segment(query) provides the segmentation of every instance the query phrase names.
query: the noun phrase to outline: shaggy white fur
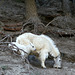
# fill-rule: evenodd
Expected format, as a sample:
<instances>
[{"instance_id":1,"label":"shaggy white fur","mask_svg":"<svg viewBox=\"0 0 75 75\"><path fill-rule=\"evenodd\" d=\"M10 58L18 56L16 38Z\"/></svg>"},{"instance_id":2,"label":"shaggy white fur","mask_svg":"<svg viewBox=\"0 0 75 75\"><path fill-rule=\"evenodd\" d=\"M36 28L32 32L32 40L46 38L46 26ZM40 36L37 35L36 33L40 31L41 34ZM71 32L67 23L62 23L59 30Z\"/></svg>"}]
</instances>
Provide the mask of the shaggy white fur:
<instances>
[{"instance_id":1,"label":"shaggy white fur","mask_svg":"<svg viewBox=\"0 0 75 75\"><path fill-rule=\"evenodd\" d=\"M46 58L48 58L48 53L49 53L54 57L54 61L55 61L54 67L60 68L61 66L61 62L59 61L61 61L60 57L60 53L58 49L54 43L54 41L50 38L48 36L41 34L43 35L37 35L30 33L25 33L17 37L16 42L23 45L28 45L29 43L33 43L35 46L36 50L39 54L39 58L41 62L41 66L44 68L46 68L45 63Z\"/></svg>"},{"instance_id":2,"label":"shaggy white fur","mask_svg":"<svg viewBox=\"0 0 75 75\"><path fill-rule=\"evenodd\" d=\"M27 56L30 52L36 50L35 46L31 43L30 44L25 46L26 45L22 45L16 42L12 42L12 43L8 45L11 49L12 47L12 50L17 52L18 49L16 48L19 48L19 52L21 53L22 58L27 57ZM28 54L26 55L25 56L25 52Z\"/></svg>"}]
</instances>

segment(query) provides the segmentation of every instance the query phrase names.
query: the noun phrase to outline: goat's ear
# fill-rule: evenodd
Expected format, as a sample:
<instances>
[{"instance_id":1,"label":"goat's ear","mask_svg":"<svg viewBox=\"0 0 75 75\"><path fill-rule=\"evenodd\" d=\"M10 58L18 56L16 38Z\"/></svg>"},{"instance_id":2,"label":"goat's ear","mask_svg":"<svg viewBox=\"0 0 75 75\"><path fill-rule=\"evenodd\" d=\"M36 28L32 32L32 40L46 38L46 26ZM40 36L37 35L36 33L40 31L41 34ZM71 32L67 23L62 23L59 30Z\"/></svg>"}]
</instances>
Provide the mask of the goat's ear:
<instances>
[{"instance_id":1,"label":"goat's ear","mask_svg":"<svg viewBox=\"0 0 75 75\"><path fill-rule=\"evenodd\" d=\"M30 45L32 46L31 42Z\"/></svg>"}]
</instances>

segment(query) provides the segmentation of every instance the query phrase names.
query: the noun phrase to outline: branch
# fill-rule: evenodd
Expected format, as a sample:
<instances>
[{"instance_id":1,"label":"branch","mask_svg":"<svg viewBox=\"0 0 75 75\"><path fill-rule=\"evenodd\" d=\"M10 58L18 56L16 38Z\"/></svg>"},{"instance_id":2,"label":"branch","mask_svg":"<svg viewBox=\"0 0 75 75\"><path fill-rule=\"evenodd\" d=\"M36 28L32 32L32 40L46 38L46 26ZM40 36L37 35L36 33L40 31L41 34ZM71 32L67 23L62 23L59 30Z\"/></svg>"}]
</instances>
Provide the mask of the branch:
<instances>
[{"instance_id":1,"label":"branch","mask_svg":"<svg viewBox=\"0 0 75 75\"><path fill-rule=\"evenodd\" d=\"M6 40L4 39L9 39L10 37L12 43L12 39L11 35L9 35L5 36L1 41L0 39L0 42Z\"/></svg>"},{"instance_id":2,"label":"branch","mask_svg":"<svg viewBox=\"0 0 75 75\"><path fill-rule=\"evenodd\" d=\"M48 23L45 27L48 27L52 22L56 20L57 19L54 19Z\"/></svg>"},{"instance_id":3,"label":"branch","mask_svg":"<svg viewBox=\"0 0 75 75\"><path fill-rule=\"evenodd\" d=\"M28 53L23 50L19 48L14 44L12 44L12 37L9 35L5 36L1 41L0 39L0 47L3 47L4 49L8 48L14 51L13 48L16 49L17 51L16 52L20 50L24 52L24 53L28 55ZM30 73L30 68L34 69L30 64L29 60L26 58L25 59L28 65L28 72L25 73ZM7 41L9 42L2 42L6 39L10 39L9 38L11 39L11 42ZM1 45L3 44L11 44L11 47L9 47L6 45ZM15 45L15 48L14 47ZM7 48L4 48L5 47ZM15 55L15 52L14 53ZM24 65L25 65L25 64L24 63Z\"/></svg>"},{"instance_id":4,"label":"branch","mask_svg":"<svg viewBox=\"0 0 75 75\"><path fill-rule=\"evenodd\" d=\"M48 23L45 27L45 30L41 33L44 34L46 32L47 28L52 22L56 20L57 19L54 19Z\"/></svg>"}]
</instances>

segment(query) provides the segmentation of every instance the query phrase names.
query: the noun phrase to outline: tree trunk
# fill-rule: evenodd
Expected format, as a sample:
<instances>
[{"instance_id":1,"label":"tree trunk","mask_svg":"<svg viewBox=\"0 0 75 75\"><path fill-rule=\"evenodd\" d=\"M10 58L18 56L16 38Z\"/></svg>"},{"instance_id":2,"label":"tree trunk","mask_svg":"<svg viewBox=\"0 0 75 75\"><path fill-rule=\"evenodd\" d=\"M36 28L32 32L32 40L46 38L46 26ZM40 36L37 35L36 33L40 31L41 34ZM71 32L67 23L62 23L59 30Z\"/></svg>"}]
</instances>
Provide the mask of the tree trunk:
<instances>
[{"instance_id":1,"label":"tree trunk","mask_svg":"<svg viewBox=\"0 0 75 75\"><path fill-rule=\"evenodd\" d=\"M69 5L69 0L63 0L63 10L66 16L67 15L71 15L70 4Z\"/></svg>"},{"instance_id":2,"label":"tree trunk","mask_svg":"<svg viewBox=\"0 0 75 75\"><path fill-rule=\"evenodd\" d=\"M29 19L31 17L36 17L37 16L38 17L37 11L35 3L35 0L25 0L26 10L26 19Z\"/></svg>"},{"instance_id":3,"label":"tree trunk","mask_svg":"<svg viewBox=\"0 0 75 75\"><path fill-rule=\"evenodd\" d=\"M22 26L24 27L29 24L34 25L34 31L36 34L42 30L43 33L43 30L41 29L44 29L44 25L45 24L41 23L41 21L38 16L37 11L35 0L25 0L26 10L26 18L27 22Z\"/></svg>"},{"instance_id":4,"label":"tree trunk","mask_svg":"<svg viewBox=\"0 0 75 75\"><path fill-rule=\"evenodd\" d=\"M74 11L73 9L74 12L74 16L75 14L75 0L73 0Z\"/></svg>"}]
</instances>

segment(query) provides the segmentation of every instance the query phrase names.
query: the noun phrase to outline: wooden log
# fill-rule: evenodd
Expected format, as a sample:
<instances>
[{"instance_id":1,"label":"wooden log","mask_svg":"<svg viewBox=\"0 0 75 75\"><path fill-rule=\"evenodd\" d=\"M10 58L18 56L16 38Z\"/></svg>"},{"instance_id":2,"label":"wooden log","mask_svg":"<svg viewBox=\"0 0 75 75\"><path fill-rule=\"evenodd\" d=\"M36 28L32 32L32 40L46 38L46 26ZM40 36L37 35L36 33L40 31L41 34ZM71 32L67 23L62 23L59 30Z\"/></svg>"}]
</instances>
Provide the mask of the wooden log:
<instances>
[{"instance_id":1,"label":"wooden log","mask_svg":"<svg viewBox=\"0 0 75 75\"><path fill-rule=\"evenodd\" d=\"M20 31L22 27L3 27L4 30L9 31Z\"/></svg>"},{"instance_id":2,"label":"wooden log","mask_svg":"<svg viewBox=\"0 0 75 75\"><path fill-rule=\"evenodd\" d=\"M22 22L18 22L20 23L14 23L10 24L9 22L9 24L5 24L6 27L13 27L18 26L22 26Z\"/></svg>"}]
</instances>

